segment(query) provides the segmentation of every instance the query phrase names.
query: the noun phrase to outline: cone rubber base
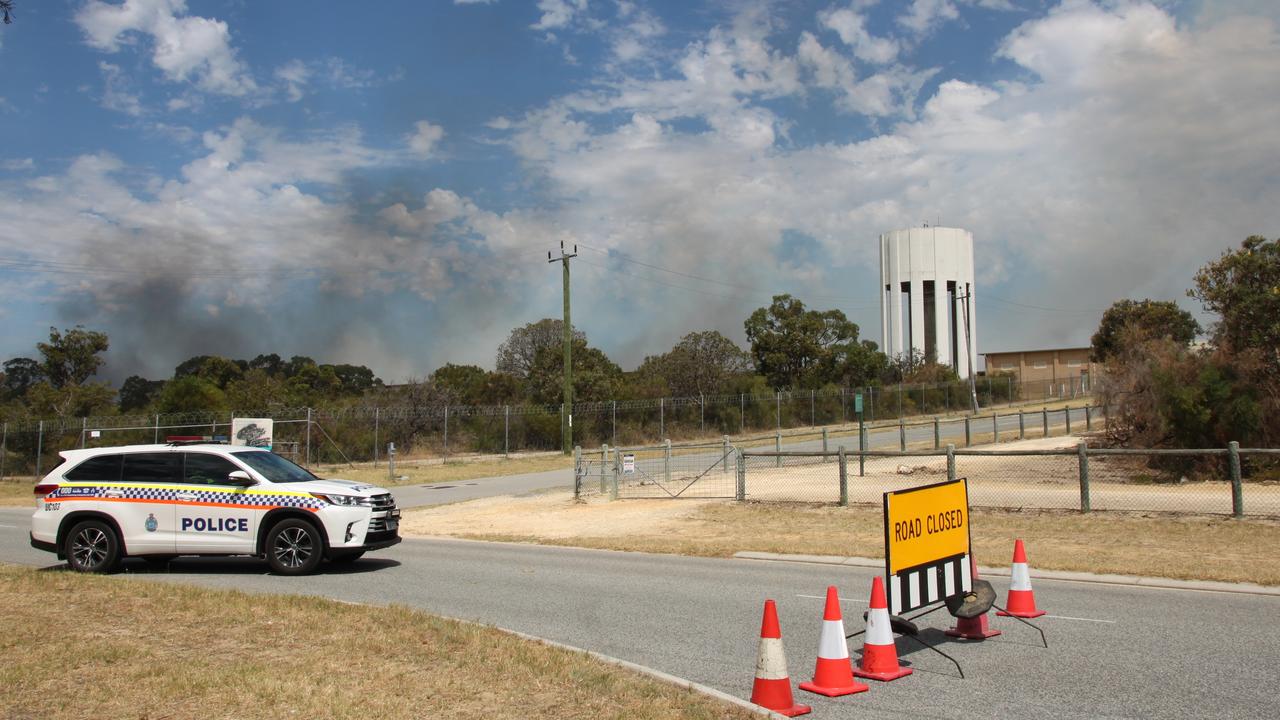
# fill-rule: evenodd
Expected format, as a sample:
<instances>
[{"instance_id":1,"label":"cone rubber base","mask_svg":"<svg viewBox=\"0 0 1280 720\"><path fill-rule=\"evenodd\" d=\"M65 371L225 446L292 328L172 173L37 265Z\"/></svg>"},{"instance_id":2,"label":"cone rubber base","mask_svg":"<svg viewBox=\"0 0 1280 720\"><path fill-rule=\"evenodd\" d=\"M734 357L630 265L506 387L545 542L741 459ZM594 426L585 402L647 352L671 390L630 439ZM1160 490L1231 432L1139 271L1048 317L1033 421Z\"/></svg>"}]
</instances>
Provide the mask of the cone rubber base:
<instances>
[{"instance_id":1,"label":"cone rubber base","mask_svg":"<svg viewBox=\"0 0 1280 720\"><path fill-rule=\"evenodd\" d=\"M1026 619L1039 617L1045 615L1047 611L1041 610L1030 611L1032 612L1018 611L1011 612L1001 611L995 613L999 616L1012 616Z\"/></svg>"},{"instance_id":2,"label":"cone rubber base","mask_svg":"<svg viewBox=\"0 0 1280 720\"><path fill-rule=\"evenodd\" d=\"M793 717L810 713L813 709L809 706L800 704L795 704L789 708L783 709L765 708L773 712L789 717Z\"/></svg>"},{"instance_id":3,"label":"cone rubber base","mask_svg":"<svg viewBox=\"0 0 1280 720\"><path fill-rule=\"evenodd\" d=\"M890 681L912 674L913 669L908 667L901 667L895 672L884 672L872 673L864 671L856 667L853 670L853 674L857 677L886 682Z\"/></svg>"},{"instance_id":4,"label":"cone rubber base","mask_svg":"<svg viewBox=\"0 0 1280 720\"><path fill-rule=\"evenodd\" d=\"M1003 634L1001 630L993 630L963 631L958 627L945 630L944 634L950 637L973 640L982 640Z\"/></svg>"},{"instance_id":5,"label":"cone rubber base","mask_svg":"<svg viewBox=\"0 0 1280 720\"><path fill-rule=\"evenodd\" d=\"M802 690L829 697L835 697L853 694L861 692L865 692L869 690L869 686L856 682L852 685L845 687L830 687L818 686L811 682L801 682L798 687Z\"/></svg>"}]
</instances>

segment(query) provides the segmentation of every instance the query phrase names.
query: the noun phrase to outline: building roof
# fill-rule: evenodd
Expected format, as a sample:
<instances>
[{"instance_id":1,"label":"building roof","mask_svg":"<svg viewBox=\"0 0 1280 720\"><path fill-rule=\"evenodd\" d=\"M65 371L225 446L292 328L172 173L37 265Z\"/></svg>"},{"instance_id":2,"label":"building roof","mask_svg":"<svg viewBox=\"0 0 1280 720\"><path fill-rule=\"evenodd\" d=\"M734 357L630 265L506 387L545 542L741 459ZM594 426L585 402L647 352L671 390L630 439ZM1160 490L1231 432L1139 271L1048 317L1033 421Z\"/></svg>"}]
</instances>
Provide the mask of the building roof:
<instances>
[{"instance_id":1,"label":"building roof","mask_svg":"<svg viewBox=\"0 0 1280 720\"><path fill-rule=\"evenodd\" d=\"M986 352L980 353L984 356L996 355L1017 354L1044 352L1058 352L1066 350L1076 350L1091 351L1091 346L1072 346L1068 347L1042 348L1036 349L1014 350L1010 350Z\"/></svg>"}]
</instances>

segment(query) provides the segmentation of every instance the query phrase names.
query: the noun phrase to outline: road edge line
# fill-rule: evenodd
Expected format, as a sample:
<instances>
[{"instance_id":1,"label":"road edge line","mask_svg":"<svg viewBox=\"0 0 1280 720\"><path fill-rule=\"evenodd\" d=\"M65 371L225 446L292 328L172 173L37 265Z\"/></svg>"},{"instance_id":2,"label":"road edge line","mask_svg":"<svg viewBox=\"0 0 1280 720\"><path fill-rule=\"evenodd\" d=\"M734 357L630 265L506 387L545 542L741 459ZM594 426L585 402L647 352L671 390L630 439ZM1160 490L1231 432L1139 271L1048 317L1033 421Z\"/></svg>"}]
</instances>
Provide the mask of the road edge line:
<instances>
[{"instance_id":1,"label":"road edge line","mask_svg":"<svg viewBox=\"0 0 1280 720\"><path fill-rule=\"evenodd\" d=\"M1230 593L1274 597L1280 597L1280 587L1270 587L1247 583L1233 583L1218 581L1182 580L1169 578L1045 570L1037 569L1033 574L1034 578L1059 581L1104 584L1156 589ZM771 553L752 551L741 551L733 554L734 559L833 565L869 568L884 568L884 560L874 558ZM979 566L979 572L983 575L1007 577L1011 574L1009 566L991 567Z\"/></svg>"}]
</instances>

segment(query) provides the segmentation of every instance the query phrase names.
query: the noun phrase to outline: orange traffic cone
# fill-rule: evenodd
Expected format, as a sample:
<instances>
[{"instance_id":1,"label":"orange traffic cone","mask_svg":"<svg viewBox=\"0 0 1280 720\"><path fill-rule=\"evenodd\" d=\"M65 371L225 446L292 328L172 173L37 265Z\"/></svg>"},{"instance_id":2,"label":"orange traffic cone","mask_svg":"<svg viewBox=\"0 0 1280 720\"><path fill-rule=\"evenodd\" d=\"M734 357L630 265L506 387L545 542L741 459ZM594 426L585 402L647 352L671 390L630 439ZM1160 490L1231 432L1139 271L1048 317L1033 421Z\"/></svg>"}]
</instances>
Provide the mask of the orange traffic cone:
<instances>
[{"instance_id":1,"label":"orange traffic cone","mask_svg":"<svg viewBox=\"0 0 1280 720\"><path fill-rule=\"evenodd\" d=\"M989 628L986 612L975 618L957 618L957 626L944 631L947 636L973 640L982 640L1002 634L1001 630L993 630ZM970 555L970 571L972 580L977 581L979 577L976 562L973 555Z\"/></svg>"},{"instance_id":2,"label":"orange traffic cone","mask_svg":"<svg viewBox=\"0 0 1280 720\"><path fill-rule=\"evenodd\" d=\"M1030 580L1029 571L1024 546L1021 539L1016 539L1011 572L1011 580L1006 609L996 614L1003 616L1013 616L1023 618L1033 618L1045 615L1045 611L1037 609Z\"/></svg>"},{"instance_id":3,"label":"orange traffic cone","mask_svg":"<svg viewBox=\"0 0 1280 720\"><path fill-rule=\"evenodd\" d=\"M863 654L858 667L853 669L853 674L859 677L884 681L890 681L911 674L913 669L901 667L898 660L895 641L891 630L889 613L882 578L876 575L873 583L865 635Z\"/></svg>"},{"instance_id":4,"label":"orange traffic cone","mask_svg":"<svg viewBox=\"0 0 1280 720\"><path fill-rule=\"evenodd\" d=\"M756 670L751 702L788 717L806 714L812 710L809 706L794 703L780 631L775 602L770 599L765 601Z\"/></svg>"},{"instance_id":5,"label":"orange traffic cone","mask_svg":"<svg viewBox=\"0 0 1280 720\"><path fill-rule=\"evenodd\" d=\"M867 691L869 686L854 681L836 586L828 586L814 679L810 682L804 682L799 685L800 689L830 697L840 696Z\"/></svg>"}]
</instances>

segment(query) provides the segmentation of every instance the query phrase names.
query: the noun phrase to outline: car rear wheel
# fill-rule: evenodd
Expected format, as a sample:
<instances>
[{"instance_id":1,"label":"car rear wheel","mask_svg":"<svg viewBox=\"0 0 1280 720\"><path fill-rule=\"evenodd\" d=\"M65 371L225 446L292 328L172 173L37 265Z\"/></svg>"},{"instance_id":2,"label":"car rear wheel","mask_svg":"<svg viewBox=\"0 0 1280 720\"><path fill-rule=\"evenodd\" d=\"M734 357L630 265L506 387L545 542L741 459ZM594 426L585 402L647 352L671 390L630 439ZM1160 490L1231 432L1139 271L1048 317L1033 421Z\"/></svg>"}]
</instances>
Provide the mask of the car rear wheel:
<instances>
[{"instance_id":1,"label":"car rear wheel","mask_svg":"<svg viewBox=\"0 0 1280 720\"><path fill-rule=\"evenodd\" d=\"M320 534L315 527L308 522L297 518L290 518L281 521L271 528L267 536L266 559L272 571L282 575L303 575L313 573L320 565L323 555L323 546Z\"/></svg>"},{"instance_id":2,"label":"car rear wheel","mask_svg":"<svg viewBox=\"0 0 1280 720\"><path fill-rule=\"evenodd\" d=\"M97 520L87 520L78 523L71 528L64 541L64 554L71 569L77 572L94 573L107 573L112 571L118 566L120 559L120 542L113 528L104 522Z\"/></svg>"}]
</instances>

